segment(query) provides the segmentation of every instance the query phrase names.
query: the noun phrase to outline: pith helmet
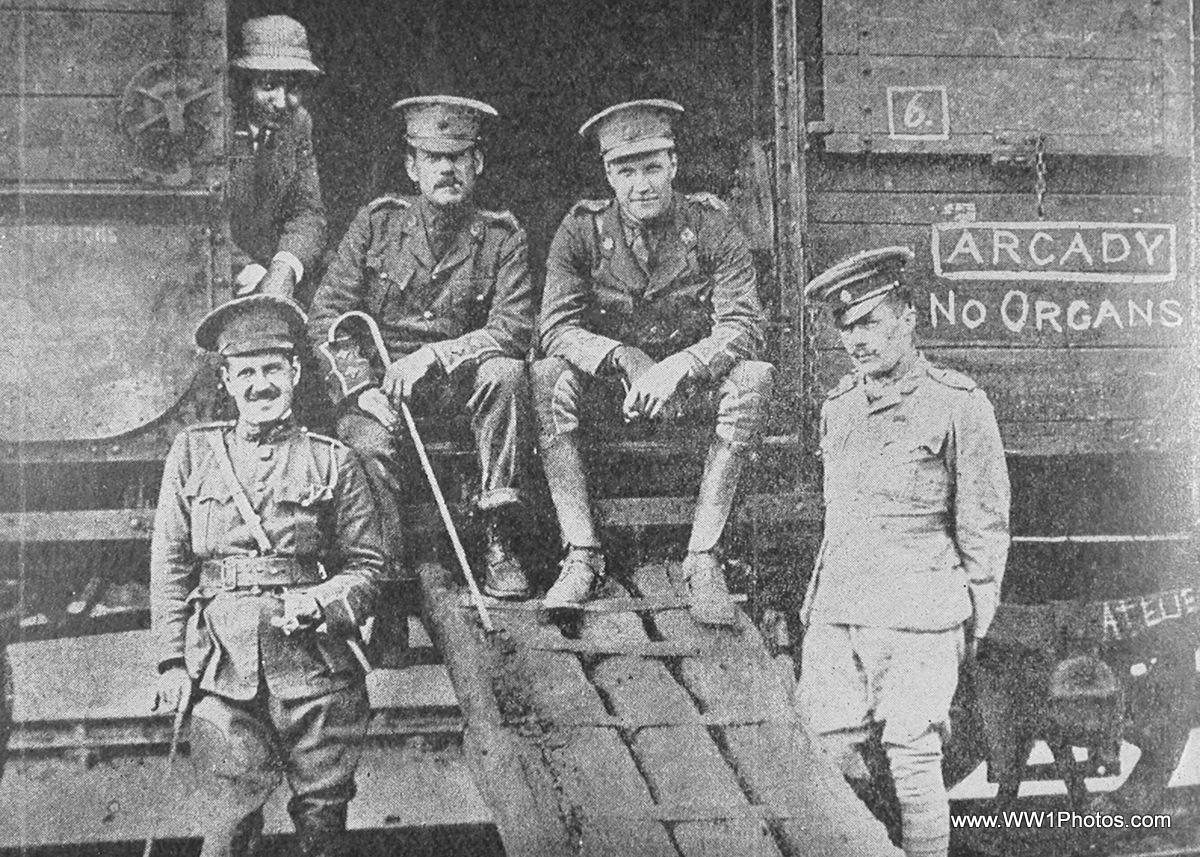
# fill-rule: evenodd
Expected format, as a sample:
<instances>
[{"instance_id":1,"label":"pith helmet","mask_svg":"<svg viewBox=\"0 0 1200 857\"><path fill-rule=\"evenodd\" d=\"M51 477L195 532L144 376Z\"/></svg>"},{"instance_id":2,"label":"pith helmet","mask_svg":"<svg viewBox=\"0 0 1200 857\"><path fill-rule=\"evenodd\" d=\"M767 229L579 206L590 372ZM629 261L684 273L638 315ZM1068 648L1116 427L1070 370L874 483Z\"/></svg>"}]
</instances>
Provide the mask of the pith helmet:
<instances>
[{"instance_id":1,"label":"pith helmet","mask_svg":"<svg viewBox=\"0 0 1200 857\"><path fill-rule=\"evenodd\" d=\"M290 299L267 294L254 294L232 300L209 312L199 324L195 333L195 342L201 349L227 357L274 350L290 351L304 340L306 317L300 307Z\"/></svg>"},{"instance_id":2,"label":"pith helmet","mask_svg":"<svg viewBox=\"0 0 1200 857\"><path fill-rule=\"evenodd\" d=\"M915 257L913 251L908 246L892 246L858 253L837 263L812 279L804 289L805 296L830 306L838 324L848 324L865 316L885 300L887 294L902 284L904 267Z\"/></svg>"},{"instance_id":3,"label":"pith helmet","mask_svg":"<svg viewBox=\"0 0 1200 857\"><path fill-rule=\"evenodd\" d=\"M415 148L439 154L458 154L477 144L482 123L485 117L495 117L499 113L490 105L474 99L444 95L430 95L406 98L395 103L392 108L402 110L405 118L407 143Z\"/></svg>"},{"instance_id":4,"label":"pith helmet","mask_svg":"<svg viewBox=\"0 0 1200 857\"><path fill-rule=\"evenodd\" d=\"M297 20L281 14L249 19L242 26L242 54L232 62L232 67L252 71L321 74L321 70L313 61L305 28Z\"/></svg>"},{"instance_id":5,"label":"pith helmet","mask_svg":"<svg viewBox=\"0 0 1200 857\"><path fill-rule=\"evenodd\" d=\"M667 149L674 148L673 119L684 112L684 108L674 101L663 99L644 99L613 105L589 118L578 130L581 137L595 132L605 164L617 159Z\"/></svg>"}]
</instances>

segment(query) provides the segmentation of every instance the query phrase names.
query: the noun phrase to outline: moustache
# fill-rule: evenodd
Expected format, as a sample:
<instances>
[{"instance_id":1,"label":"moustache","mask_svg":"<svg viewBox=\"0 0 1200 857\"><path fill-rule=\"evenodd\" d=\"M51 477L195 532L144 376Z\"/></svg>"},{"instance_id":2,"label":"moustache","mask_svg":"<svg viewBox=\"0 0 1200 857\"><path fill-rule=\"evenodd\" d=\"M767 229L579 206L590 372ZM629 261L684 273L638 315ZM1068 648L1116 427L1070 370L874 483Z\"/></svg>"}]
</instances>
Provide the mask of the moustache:
<instances>
[{"instance_id":1,"label":"moustache","mask_svg":"<svg viewBox=\"0 0 1200 857\"><path fill-rule=\"evenodd\" d=\"M435 189L453 189L459 187L461 183L456 178L444 178L437 181L434 186Z\"/></svg>"},{"instance_id":2,"label":"moustache","mask_svg":"<svg viewBox=\"0 0 1200 857\"><path fill-rule=\"evenodd\" d=\"M249 390L245 393L244 398L247 402L268 401L272 401L280 397L280 392L276 387L262 390Z\"/></svg>"}]
</instances>

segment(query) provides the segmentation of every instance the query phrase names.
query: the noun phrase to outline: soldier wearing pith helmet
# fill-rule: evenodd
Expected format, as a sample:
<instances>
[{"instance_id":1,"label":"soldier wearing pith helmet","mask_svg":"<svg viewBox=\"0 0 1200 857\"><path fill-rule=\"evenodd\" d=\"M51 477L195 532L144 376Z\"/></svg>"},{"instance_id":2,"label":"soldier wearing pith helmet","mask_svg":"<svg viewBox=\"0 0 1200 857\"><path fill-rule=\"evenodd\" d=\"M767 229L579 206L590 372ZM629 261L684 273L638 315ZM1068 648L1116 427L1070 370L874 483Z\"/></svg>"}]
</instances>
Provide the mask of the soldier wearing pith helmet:
<instances>
[{"instance_id":1,"label":"soldier wearing pith helmet","mask_svg":"<svg viewBox=\"0 0 1200 857\"><path fill-rule=\"evenodd\" d=\"M231 301L210 313L196 329L196 344L221 356L221 383L237 407L237 420L189 427L176 438L165 464L151 548L151 621L157 642L158 708L175 711L194 689L196 699L190 732L191 755L211 800L201 820L204 857L256 854L263 823L262 806L286 770L292 797L287 806L296 828L295 853L315 857L334 854L342 834L369 712L359 634L373 612L383 568L379 523L367 478L350 450L338 441L305 431L295 420L291 404L301 369L295 350L304 337L305 316L293 301L269 295L253 295Z\"/></svg>"},{"instance_id":2,"label":"soldier wearing pith helmet","mask_svg":"<svg viewBox=\"0 0 1200 857\"><path fill-rule=\"evenodd\" d=\"M539 359L533 367L535 408L539 424L539 445L566 552L559 578L546 596L546 605L554 607L583 602L606 569L601 542L591 511L586 475L579 448L581 404L585 397L606 396L611 417L623 416L626 422L666 421L682 413L703 411L716 427L704 467L684 566L693 616L702 622L731 623L734 612L718 550L747 451L760 433L774 368L756 359L763 343L763 318L748 242L721 201L708 193L681 194L673 186L679 164L675 146L675 124L684 111L681 105L663 98L615 104L585 121L579 134L597 140L614 199L580 200L565 217L551 246L539 326Z\"/></svg>"},{"instance_id":3,"label":"soldier wearing pith helmet","mask_svg":"<svg viewBox=\"0 0 1200 857\"><path fill-rule=\"evenodd\" d=\"M941 772L942 746L961 661L987 633L997 608L1008 548L1009 479L997 421L986 394L965 374L932 366L917 349L914 337L917 315L905 270L914 252L899 245L856 254L815 277L804 290L808 298L826 305L854 369L828 395L821 412L820 445L824 468L825 535L801 615L806 625L798 701L810 732L851 777L868 776L863 763L853 761L873 722L883 724L883 741L900 802L903 845L907 857L945 857L949 842L949 808Z\"/></svg>"},{"instance_id":4,"label":"soldier wearing pith helmet","mask_svg":"<svg viewBox=\"0 0 1200 857\"><path fill-rule=\"evenodd\" d=\"M486 524L485 591L498 598L521 598L530 589L514 544L523 498L523 452L529 443L528 384L525 362L536 310L528 265L526 235L511 212L480 209L475 201L477 182L485 166L479 138L485 121L498 113L488 104L461 96L436 95L407 98L394 105L405 115L407 145L406 172L420 192L415 196L384 196L363 208L350 226L314 298L308 333L315 346L325 341L340 315L355 309L377 320L391 360L380 386L393 403L408 401L418 416L465 410L470 416L481 473L477 503ZM342 406L337 433L363 457L384 517L389 554L394 564L402 561L397 501L416 466L411 456L399 454L408 442L394 436L390 418L368 404L380 392L376 388Z\"/></svg>"}]
</instances>

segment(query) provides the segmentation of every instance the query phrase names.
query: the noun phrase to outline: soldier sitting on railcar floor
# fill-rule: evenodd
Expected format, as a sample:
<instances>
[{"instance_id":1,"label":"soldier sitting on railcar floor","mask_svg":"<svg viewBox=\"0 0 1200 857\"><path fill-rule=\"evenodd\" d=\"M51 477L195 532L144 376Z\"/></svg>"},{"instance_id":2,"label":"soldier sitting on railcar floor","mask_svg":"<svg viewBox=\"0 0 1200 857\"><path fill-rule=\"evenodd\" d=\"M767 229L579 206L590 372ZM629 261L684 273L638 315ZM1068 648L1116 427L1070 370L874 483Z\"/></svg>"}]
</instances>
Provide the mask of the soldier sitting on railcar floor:
<instances>
[{"instance_id":1,"label":"soldier sitting on railcar floor","mask_svg":"<svg viewBox=\"0 0 1200 857\"><path fill-rule=\"evenodd\" d=\"M900 804L903 845L907 857L947 855L950 830L948 801L942 777L942 746L961 661L987 633L996 612L1008 549L1009 481L1001 438L988 396L966 375L931 366L914 346L916 311L901 272L913 253L904 246L859 253L810 281L805 294L832 305L834 321L855 368L828 396L821 413L821 451L824 465L825 533L801 616L805 626L798 697L801 713L816 741L844 765L851 779L867 774L856 754L873 722L883 725L883 742Z\"/></svg>"},{"instance_id":2,"label":"soldier sitting on railcar floor","mask_svg":"<svg viewBox=\"0 0 1200 857\"><path fill-rule=\"evenodd\" d=\"M369 204L357 214L321 282L313 303L309 331L314 346L325 342L331 326L345 311L362 310L377 320L392 362L383 378L383 391L395 402L407 399L418 414L469 411L481 470L481 490L477 502L486 519L486 577L482 588L493 597L522 598L530 592L525 572L512 547L522 499L523 456L529 440L528 378L525 362L536 310L528 266L525 232L510 213L481 210L474 202L475 188L485 162L478 144L481 121L497 111L482 102L447 95L408 98L394 105L405 111L409 149L406 162L409 177L419 186L420 197L384 197ZM384 520L385 545L391 562L400 562L398 497L406 480L393 429L353 403L339 416L338 433L362 457Z\"/></svg>"},{"instance_id":3,"label":"soldier sitting on railcar floor","mask_svg":"<svg viewBox=\"0 0 1200 857\"><path fill-rule=\"evenodd\" d=\"M293 302L265 294L233 300L210 313L196 330L197 345L222 356L221 380L239 410L237 421L194 426L178 436L166 460L151 549L152 624L159 649L158 708L170 711L183 704L194 682L198 693L190 730L191 753L208 797L200 820L206 857L255 854L262 831L262 806L285 771L293 794L288 806L297 834L297 855L335 854L346 825L347 804L355 794L354 776L370 714L357 636L372 612L384 566L379 525L368 481L352 452L338 441L308 433L295 422L291 407L300 368L295 349L304 336L304 315Z\"/></svg>"},{"instance_id":4,"label":"soldier sitting on railcar floor","mask_svg":"<svg viewBox=\"0 0 1200 857\"><path fill-rule=\"evenodd\" d=\"M297 89L303 79L322 73L312 60L304 27L288 16L274 15L248 20L242 28L243 53L231 63L239 125L234 132L228 195L236 294L243 295L256 291L290 298L307 274L313 273L324 248L326 223L312 141L312 118L298 100Z\"/></svg>"},{"instance_id":5,"label":"soldier sitting on railcar floor","mask_svg":"<svg viewBox=\"0 0 1200 857\"><path fill-rule=\"evenodd\" d=\"M544 300L538 325L542 358L533 365L534 391L541 455L567 553L559 577L544 600L549 608L584 602L606 567L589 502L589 493L578 441L583 396L608 393L627 422L662 419L716 402L716 432L705 463L684 568L693 615L702 622L729 623L735 615L716 548L729 516L745 452L760 432L774 367L754 359L762 343L763 317L748 243L722 202L709 194L680 194L672 188L678 165L671 122L684 108L667 100L645 100L613 105L585 122L580 134L596 133L615 200L577 202L561 224L549 252Z\"/></svg>"}]
</instances>

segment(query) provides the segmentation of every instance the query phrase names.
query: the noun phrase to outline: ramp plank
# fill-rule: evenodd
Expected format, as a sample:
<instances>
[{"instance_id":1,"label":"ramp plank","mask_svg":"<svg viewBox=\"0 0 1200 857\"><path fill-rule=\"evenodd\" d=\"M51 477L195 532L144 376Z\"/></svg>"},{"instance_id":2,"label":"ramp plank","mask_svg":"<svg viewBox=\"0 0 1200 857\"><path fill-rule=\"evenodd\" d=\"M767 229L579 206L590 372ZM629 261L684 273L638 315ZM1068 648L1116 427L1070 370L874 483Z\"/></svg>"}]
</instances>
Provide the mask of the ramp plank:
<instances>
[{"instance_id":1,"label":"ramp plank","mask_svg":"<svg viewBox=\"0 0 1200 857\"><path fill-rule=\"evenodd\" d=\"M674 857L678 855L663 825L654 820L652 796L631 755L615 729L566 725L608 716L602 699L589 681L575 654L523 648L516 657L519 669L514 677L525 687L533 714L542 730L539 741L576 828L581 855L600 857L621 854ZM531 634L536 630L536 620L528 614L506 614L503 621L515 635Z\"/></svg>"},{"instance_id":2,"label":"ramp plank","mask_svg":"<svg viewBox=\"0 0 1200 857\"><path fill-rule=\"evenodd\" d=\"M467 725L464 737L464 755L509 853L539 857L554 857L568 852L567 831L558 814L553 785L533 748L505 728L492 683L496 665L489 642L481 630L458 608L458 594L446 569L429 563L420 569L426 623L445 660Z\"/></svg>"},{"instance_id":3,"label":"ramp plank","mask_svg":"<svg viewBox=\"0 0 1200 857\"><path fill-rule=\"evenodd\" d=\"M750 817L748 801L706 729L695 724L639 730L630 737L630 747L659 805L684 808L693 806L714 814L727 806L734 817L678 822L674 828L674 839L685 857L728 855L732 857L779 855L766 826L760 818ZM607 698L616 715L636 720L655 718L684 722L697 716L692 700L661 662L629 656L614 656L601 661L592 672L594 682ZM584 624L583 639L630 642L648 639L640 619L629 615L589 614Z\"/></svg>"},{"instance_id":4,"label":"ramp plank","mask_svg":"<svg viewBox=\"0 0 1200 857\"><path fill-rule=\"evenodd\" d=\"M702 658L682 658L679 669L681 678L705 714L728 719L766 719L772 723L721 727L725 745L739 778L756 802L769 807L781 818L775 827L780 848L787 855L819 854L834 857L864 857L868 855L897 855L883 828L856 797L837 770L819 755L798 724L788 726L783 722L793 715L788 690L755 627L739 608L737 628L721 629L696 624L687 613L658 614L654 625L664 639L701 647L712 653ZM665 597L674 593L667 567L648 564L635 572L634 583L644 597ZM670 570L679 578L678 566Z\"/></svg>"}]
</instances>

